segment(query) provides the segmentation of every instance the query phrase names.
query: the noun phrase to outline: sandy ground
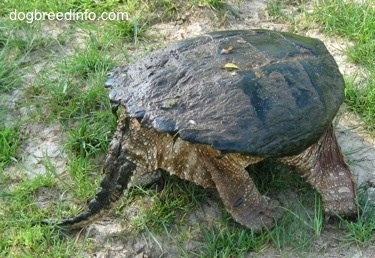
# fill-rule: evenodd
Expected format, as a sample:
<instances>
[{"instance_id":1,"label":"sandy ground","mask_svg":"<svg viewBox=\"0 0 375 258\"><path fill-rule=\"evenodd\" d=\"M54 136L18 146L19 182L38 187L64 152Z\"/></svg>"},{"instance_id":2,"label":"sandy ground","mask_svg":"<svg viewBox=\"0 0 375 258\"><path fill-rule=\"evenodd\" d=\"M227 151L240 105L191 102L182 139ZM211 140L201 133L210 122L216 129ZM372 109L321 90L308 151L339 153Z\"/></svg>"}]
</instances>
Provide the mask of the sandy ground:
<instances>
[{"instance_id":1,"label":"sandy ground","mask_svg":"<svg viewBox=\"0 0 375 258\"><path fill-rule=\"evenodd\" d=\"M290 28L287 24L273 22L267 14L265 1L260 0L244 1L241 5L233 4L233 12L228 12L225 23L211 11L192 10L182 15L180 20L156 25L152 28L150 33L157 35L164 40L161 44L202 34L213 30L263 28L286 31ZM139 235L126 237L122 234L123 228L121 221L112 214L91 226L82 234L94 239L97 244L96 250L91 254L86 254L89 257L177 257L181 255L177 246L181 245L186 250L192 250L204 244L201 237L192 235L190 243L178 243L170 236ZM42 161L46 155L59 174L65 171L65 155L61 148L64 141L64 133L58 123L47 126L42 124L29 124L24 126L23 131L25 138L22 144L22 161L15 167L9 167L9 174L20 170L31 178L37 174L44 173L45 167ZM338 139L344 153L359 183L371 182L375 186L375 140L364 130L358 117L348 111L343 107L336 120L336 126ZM302 257L375 257L375 251L374 247L359 248L352 246L343 247L338 245L335 239L335 229L326 229L317 243L314 252ZM365 77L365 73L348 62L342 52L349 43L337 38L331 38L324 35L315 29L299 33L321 39L335 58L343 74L347 75L358 74ZM192 226L201 220L208 221L221 215L218 205L213 201L208 200L200 213L192 214L190 219ZM15 109L22 92L17 91L11 95L3 96L8 106ZM256 257L281 257L280 253L271 247L260 254ZM20 109L20 115L27 116L30 110ZM298 254L291 254L286 251L282 256L287 257L294 257ZM131 209L137 209L137 207L128 207L125 212L131 213ZM245 257L254 257L254 253L248 253ZM369 189L375 193L374 188ZM56 33L55 29L50 33Z\"/></svg>"}]
</instances>

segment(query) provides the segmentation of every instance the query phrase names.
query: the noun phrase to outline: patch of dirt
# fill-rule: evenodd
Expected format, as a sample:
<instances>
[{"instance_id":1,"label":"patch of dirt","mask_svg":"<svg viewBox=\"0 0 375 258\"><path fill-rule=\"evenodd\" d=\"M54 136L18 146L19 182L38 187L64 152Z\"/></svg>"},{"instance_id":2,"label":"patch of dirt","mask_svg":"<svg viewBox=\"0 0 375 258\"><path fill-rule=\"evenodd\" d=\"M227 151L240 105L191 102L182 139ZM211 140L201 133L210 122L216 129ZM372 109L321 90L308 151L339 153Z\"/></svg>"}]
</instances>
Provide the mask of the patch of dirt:
<instances>
[{"instance_id":1,"label":"patch of dirt","mask_svg":"<svg viewBox=\"0 0 375 258\"><path fill-rule=\"evenodd\" d=\"M21 132L24 138L20 147L19 162L8 168L8 174L16 174L25 175L29 178L32 178L38 175L46 173L46 167L51 166L55 169L58 174L66 170L66 155L63 150L62 146L65 138L63 130L59 124L53 124L49 125L43 124L33 123L24 125ZM46 164L46 157L48 161Z\"/></svg>"},{"instance_id":2,"label":"patch of dirt","mask_svg":"<svg viewBox=\"0 0 375 258\"><path fill-rule=\"evenodd\" d=\"M46 173L46 166L50 166L54 167L57 173L65 171L66 167L66 155L63 150L62 146L66 137L60 124L28 123L20 121L22 123L21 130L21 145L18 151L18 162L8 167L5 172L12 178L17 178L25 176L31 178ZM11 125L16 119L17 123L19 118L24 119L35 114L35 110L31 107L22 107L17 109L20 101L24 96L21 88L9 94L5 94L0 97L4 100L3 104L10 112L5 119L5 125ZM45 163L47 157L50 164Z\"/></svg>"},{"instance_id":3,"label":"patch of dirt","mask_svg":"<svg viewBox=\"0 0 375 258\"><path fill-rule=\"evenodd\" d=\"M182 225L180 221L176 221L176 227L172 227L168 229L168 233L153 233L147 230L140 233L135 233L130 230L128 222L137 217L138 212L134 212L134 210L143 210L140 207L144 206L143 198L137 206L136 202L125 208L124 215L121 219L112 215L90 226L85 232L86 236L95 241L97 247L91 255L95 255L95 257L124 257L122 258L141 257L181 257L181 250L188 252L197 252L204 247L204 240L199 230L199 225L203 225L207 227L218 222L223 214L223 209L219 204L220 199L213 196L202 203L200 209L193 210L187 214L188 218L186 224ZM152 209L152 207L146 207L146 209ZM129 213L128 211L134 209Z\"/></svg>"},{"instance_id":4,"label":"patch of dirt","mask_svg":"<svg viewBox=\"0 0 375 258\"><path fill-rule=\"evenodd\" d=\"M211 223L222 216L222 210L215 200L208 199L206 203L202 204L202 210L189 212L189 223L186 227L186 232L178 232L174 229L167 235L153 235L149 232L140 233L136 235L129 233L126 229L126 223L112 214L95 223L82 232L81 236L91 238L95 243L96 249L87 253L87 257L174 257L181 256L180 249L193 251L202 248L205 244L196 230L199 225ZM226 14L226 22L209 10L198 9L189 11L184 17L183 22L172 22L154 25L150 33L158 36L166 43L199 35L215 30L262 28L284 31L289 31L289 25L274 23L267 14L265 0L254 0L231 3L231 9ZM45 165L43 161L48 156L51 165L55 167L57 173L63 173L66 169L65 162L66 156L62 150L65 135L60 125L56 124L33 123L25 125L23 129L24 140L21 147L21 159L19 163L9 168L7 174L26 175L31 178L38 174L45 173ZM338 117L337 132L338 140L359 183L372 182L375 186L375 139L364 130L358 118L344 109ZM339 234L334 228L326 227L319 240L315 243L314 252L305 255L302 257L375 257L375 247L369 246L362 248L351 246L338 246L336 239ZM321 39L333 55L345 75L359 74L363 76L363 71L348 62L342 52L349 43L345 42L338 38L327 37L315 29L307 31L306 35ZM244 257L273 257L280 256L280 252L272 248L267 248L260 254L249 253ZM36 197L36 200L42 208L48 200L49 190L44 191L40 190ZM46 30L46 33L51 33L56 37L66 25L60 28L58 22L51 31ZM133 212L123 211L128 219L136 216L138 212ZM188 242L179 242L183 234L191 234ZM289 254L287 250L282 255L301 256L298 254Z\"/></svg>"},{"instance_id":5,"label":"patch of dirt","mask_svg":"<svg viewBox=\"0 0 375 258\"><path fill-rule=\"evenodd\" d=\"M337 117L339 121L337 127L336 133L340 145L351 168L357 179L358 184L370 183L375 186L375 140L361 125L360 119L354 114L346 111Z\"/></svg>"}]
</instances>

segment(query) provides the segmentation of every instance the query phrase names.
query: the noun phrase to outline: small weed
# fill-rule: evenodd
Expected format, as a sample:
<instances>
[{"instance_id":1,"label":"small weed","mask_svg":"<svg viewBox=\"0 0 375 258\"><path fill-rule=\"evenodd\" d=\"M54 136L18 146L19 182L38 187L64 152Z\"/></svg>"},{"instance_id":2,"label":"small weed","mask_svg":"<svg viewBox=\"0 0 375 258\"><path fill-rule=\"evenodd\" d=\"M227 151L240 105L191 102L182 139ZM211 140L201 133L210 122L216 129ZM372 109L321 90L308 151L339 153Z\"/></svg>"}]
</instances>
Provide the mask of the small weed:
<instances>
[{"instance_id":1,"label":"small weed","mask_svg":"<svg viewBox=\"0 0 375 258\"><path fill-rule=\"evenodd\" d=\"M254 164L247 167L247 170L259 190L262 194L269 195L276 195L280 192L286 192L289 190L294 190L300 194L305 194L310 197L312 193L311 187L298 173L294 167L287 166L280 162L275 160L268 160ZM276 192L271 192L276 190Z\"/></svg>"},{"instance_id":2,"label":"small weed","mask_svg":"<svg viewBox=\"0 0 375 258\"><path fill-rule=\"evenodd\" d=\"M174 176L166 175L165 176L166 181L164 189L159 193L155 195L155 191L146 191L140 188L135 188L129 191L129 201L134 200L135 196L147 196L152 197L152 203L151 207L148 207L141 217L136 217L134 222L139 225L143 225L143 227L147 227L151 232L159 233L164 231L166 227L169 227L172 223L181 224L180 222L184 221L186 214L190 211L196 209L202 199L205 199L208 192L195 184L184 181ZM139 222L140 218L143 223ZM128 201L127 205L129 205Z\"/></svg>"},{"instance_id":3,"label":"small weed","mask_svg":"<svg viewBox=\"0 0 375 258\"><path fill-rule=\"evenodd\" d=\"M155 1L148 1L149 10L152 12L163 12L161 13L165 15L160 15L160 19L161 18L166 15L171 16L178 16L176 15L179 8L175 2L177 1L165 0L157 0Z\"/></svg>"},{"instance_id":4,"label":"small weed","mask_svg":"<svg viewBox=\"0 0 375 258\"><path fill-rule=\"evenodd\" d=\"M357 191L358 197L357 199L359 207L359 212L358 217L356 221L350 221L342 219L341 221L343 225L345 225L348 231L343 241L348 242L354 242L360 244L367 243L374 240L375 224L375 205L373 201L369 199L368 192L368 187L362 184Z\"/></svg>"},{"instance_id":5,"label":"small weed","mask_svg":"<svg viewBox=\"0 0 375 258\"><path fill-rule=\"evenodd\" d=\"M294 18L292 17L295 16L291 14L292 9L289 8L292 7L294 12L294 9L299 12L303 12L305 8L304 3L304 1L296 0L268 0L266 1L268 14L272 17L277 21L283 21L292 22Z\"/></svg>"},{"instance_id":6,"label":"small weed","mask_svg":"<svg viewBox=\"0 0 375 258\"><path fill-rule=\"evenodd\" d=\"M76 124L75 128L71 128L68 133L68 137L66 145L66 149L70 151L74 155L84 157L91 157L99 153L107 150L108 144L111 138L114 127L115 122L115 118L112 114L102 113L94 113L92 117L84 117ZM101 123L96 122L101 119Z\"/></svg>"},{"instance_id":7,"label":"small weed","mask_svg":"<svg viewBox=\"0 0 375 258\"><path fill-rule=\"evenodd\" d=\"M97 183L94 183L95 181L98 182L102 176L100 167L94 163L92 159L72 156L69 160L68 167L71 181L69 188L69 192L73 194L77 199L82 200L88 200L94 196L96 189L98 189Z\"/></svg>"},{"instance_id":8,"label":"small weed","mask_svg":"<svg viewBox=\"0 0 375 258\"><path fill-rule=\"evenodd\" d=\"M283 10L286 6L285 5L283 2L283 1L270 0L268 1L267 2L267 10L270 16L277 18L275 19L284 18L285 16Z\"/></svg>"},{"instance_id":9,"label":"small weed","mask_svg":"<svg viewBox=\"0 0 375 258\"><path fill-rule=\"evenodd\" d=\"M99 74L104 75L114 64L111 57L106 56L105 52L102 50L100 45L96 36L91 33L89 33L90 38L86 45L86 49L82 51L77 50L75 55L72 59L68 60L66 66L67 70L71 73L79 76L84 79L86 79L92 74Z\"/></svg>"},{"instance_id":10,"label":"small weed","mask_svg":"<svg viewBox=\"0 0 375 258\"><path fill-rule=\"evenodd\" d=\"M198 4L205 5L214 9L220 9L224 7L225 3L225 1L223 0L202 0L198 2L200 3Z\"/></svg>"},{"instance_id":11,"label":"small weed","mask_svg":"<svg viewBox=\"0 0 375 258\"><path fill-rule=\"evenodd\" d=\"M11 49L12 48L8 47L9 42L7 38L3 43L1 41L0 44L3 44L3 46L0 46L0 93L8 92L17 87L18 87L21 82L20 77L21 74L18 68L18 61L15 59L11 53Z\"/></svg>"},{"instance_id":12,"label":"small weed","mask_svg":"<svg viewBox=\"0 0 375 258\"><path fill-rule=\"evenodd\" d=\"M124 21L112 21L109 26L111 31L115 36L117 38L125 39L125 40L129 41L133 40L136 44L140 38L141 40L144 36L147 28L147 23L140 24L139 19L132 19L134 20Z\"/></svg>"},{"instance_id":13,"label":"small weed","mask_svg":"<svg viewBox=\"0 0 375 258\"><path fill-rule=\"evenodd\" d=\"M17 151L21 141L20 140L20 131L19 127L15 126L1 126L0 124L0 146L2 146L0 149L0 169L7 164L11 163L13 161L17 161L16 156Z\"/></svg>"},{"instance_id":14,"label":"small weed","mask_svg":"<svg viewBox=\"0 0 375 258\"><path fill-rule=\"evenodd\" d=\"M0 50L1 50L7 45L9 38L9 29L5 24L4 22L1 26L0 24Z\"/></svg>"},{"instance_id":15,"label":"small weed","mask_svg":"<svg viewBox=\"0 0 375 258\"><path fill-rule=\"evenodd\" d=\"M368 78L364 81L363 86L358 87L354 82L354 78L346 80L346 85L345 94L346 98L345 101L347 104L349 109L361 115L361 116L367 127L370 131L375 131L375 108L373 104L375 101L375 77L374 73L371 73Z\"/></svg>"},{"instance_id":16,"label":"small weed","mask_svg":"<svg viewBox=\"0 0 375 258\"><path fill-rule=\"evenodd\" d=\"M323 218L322 206L319 194L315 193L315 201L314 203L305 199L306 197L302 195L295 199L295 198L282 204L286 208L282 218L276 222L274 227L267 230L270 238L275 247L280 251L287 247L289 247L298 252L310 249L315 240L319 237L323 226ZM312 210L306 208L306 203L312 203L314 209ZM286 196L283 200L288 200L292 198Z\"/></svg>"},{"instance_id":17,"label":"small weed","mask_svg":"<svg viewBox=\"0 0 375 258\"><path fill-rule=\"evenodd\" d=\"M0 54L0 93L8 92L13 89L19 86L20 82L21 82L20 78L20 74L18 69L15 63L11 61L7 61L3 60L2 55L3 55L3 51L1 51Z\"/></svg>"},{"instance_id":18,"label":"small weed","mask_svg":"<svg viewBox=\"0 0 375 258\"><path fill-rule=\"evenodd\" d=\"M245 253L252 251L257 253L264 249L269 239L266 233L255 233L254 231L241 227L238 225L234 225L231 223L229 223L224 226L219 227L215 226L209 229L203 226L200 227L204 237L205 246L199 255L199 257L206 257L208 258L213 257L217 258L222 257L224 258L229 257L243 257Z\"/></svg>"}]
</instances>

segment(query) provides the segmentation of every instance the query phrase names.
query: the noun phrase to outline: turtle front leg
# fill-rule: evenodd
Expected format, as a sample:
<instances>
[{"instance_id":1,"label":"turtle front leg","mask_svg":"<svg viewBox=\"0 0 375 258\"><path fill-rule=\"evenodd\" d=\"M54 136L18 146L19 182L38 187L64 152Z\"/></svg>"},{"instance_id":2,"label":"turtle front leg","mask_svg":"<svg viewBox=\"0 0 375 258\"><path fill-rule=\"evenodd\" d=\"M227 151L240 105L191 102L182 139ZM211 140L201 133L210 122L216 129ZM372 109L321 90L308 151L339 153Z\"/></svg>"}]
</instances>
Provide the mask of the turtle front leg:
<instances>
[{"instance_id":1,"label":"turtle front leg","mask_svg":"<svg viewBox=\"0 0 375 258\"><path fill-rule=\"evenodd\" d=\"M262 159L258 158L249 158L248 162L245 166L236 160L241 155L229 154L213 163L215 168L209 168L209 171L215 184L221 198L227 210L237 222L247 227L258 231L265 227L271 227L277 219L281 218L282 212L277 201L261 195L248 173L244 168L247 164L256 163Z\"/></svg>"},{"instance_id":2,"label":"turtle front leg","mask_svg":"<svg viewBox=\"0 0 375 258\"><path fill-rule=\"evenodd\" d=\"M357 214L356 197L356 184L349 166L345 162L334 133L332 125L331 125L319 141L311 146L299 155L280 159L285 163L296 166L311 185L321 194L324 204L325 212L330 215L338 215L347 217L351 217Z\"/></svg>"},{"instance_id":3,"label":"turtle front leg","mask_svg":"<svg viewBox=\"0 0 375 258\"><path fill-rule=\"evenodd\" d=\"M119 200L123 193L126 189L136 167L135 165L126 158L126 151L120 141L115 138L111 143L110 150L111 150L106 159L104 166L105 175L100 185L100 189L93 200L91 200L88 206L88 210L72 218L65 219L56 225L64 227L72 229L81 228L89 224L100 217L111 209L117 200Z\"/></svg>"}]
</instances>

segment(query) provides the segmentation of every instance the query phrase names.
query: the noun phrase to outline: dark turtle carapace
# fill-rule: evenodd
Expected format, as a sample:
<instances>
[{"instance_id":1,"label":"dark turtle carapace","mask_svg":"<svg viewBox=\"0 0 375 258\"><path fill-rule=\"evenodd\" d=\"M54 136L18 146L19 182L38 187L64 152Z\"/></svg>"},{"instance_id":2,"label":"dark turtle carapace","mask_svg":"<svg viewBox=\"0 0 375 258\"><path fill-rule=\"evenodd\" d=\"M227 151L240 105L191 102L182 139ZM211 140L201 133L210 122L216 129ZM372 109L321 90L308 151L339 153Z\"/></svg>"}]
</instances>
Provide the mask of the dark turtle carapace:
<instances>
[{"instance_id":1,"label":"dark turtle carapace","mask_svg":"<svg viewBox=\"0 0 375 258\"><path fill-rule=\"evenodd\" d=\"M105 177L95 198L90 202L88 210L75 217L62 221L60 225L75 228L84 226L110 208L130 186L149 182L161 169L207 188L216 188L227 210L236 221L247 227L257 229L271 225L280 216L278 202L261 195L246 170L246 166L271 158L296 167L305 178L322 196L326 213L344 216L351 216L357 213L355 197L355 182L349 167L345 162L331 124L344 98L344 82L336 63L321 41L292 34L265 30L243 30L215 32L175 43L149 54L135 62L119 67L111 73L106 84L110 89L110 98L114 107L123 106L117 128L104 164Z\"/></svg>"}]
</instances>

